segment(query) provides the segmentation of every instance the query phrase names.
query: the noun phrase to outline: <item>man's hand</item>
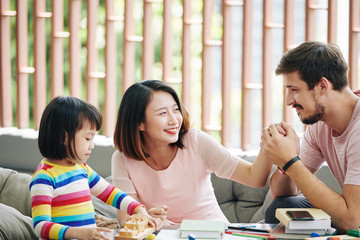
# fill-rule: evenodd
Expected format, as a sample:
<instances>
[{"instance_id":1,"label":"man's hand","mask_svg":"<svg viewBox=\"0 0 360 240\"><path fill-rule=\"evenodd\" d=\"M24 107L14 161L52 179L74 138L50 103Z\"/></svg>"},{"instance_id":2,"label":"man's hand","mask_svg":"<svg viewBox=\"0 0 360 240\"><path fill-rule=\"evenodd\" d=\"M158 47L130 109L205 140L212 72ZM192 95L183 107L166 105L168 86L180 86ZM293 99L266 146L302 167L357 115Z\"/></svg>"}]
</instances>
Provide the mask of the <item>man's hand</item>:
<instances>
[{"instance_id":1,"label":"man's hand","mask_svg":"<svg viewBox=\"0 0 360 240\"><path fill-rule=\"evenodd\" d=\"M275 126L278 131L281 135L286 136L287 132L286 131L282 125L282 122L275 124Z\"/></svg>"},{"instance_id":2,"label":"man's hand","mask_svg":"<svg viewBox=\"0 0 360 240\"><path fill-rule=\"evenodd\" d=\"M300 147L299 139L294 130L291 126L284 122L279 123L281 124L272 124L267 128L263 129L261 138L262 142L262 148L264 153L271 162L276 165L282 168L286 163L288 161L294 157L298 155Z\"/></svg>"}]
</instances>

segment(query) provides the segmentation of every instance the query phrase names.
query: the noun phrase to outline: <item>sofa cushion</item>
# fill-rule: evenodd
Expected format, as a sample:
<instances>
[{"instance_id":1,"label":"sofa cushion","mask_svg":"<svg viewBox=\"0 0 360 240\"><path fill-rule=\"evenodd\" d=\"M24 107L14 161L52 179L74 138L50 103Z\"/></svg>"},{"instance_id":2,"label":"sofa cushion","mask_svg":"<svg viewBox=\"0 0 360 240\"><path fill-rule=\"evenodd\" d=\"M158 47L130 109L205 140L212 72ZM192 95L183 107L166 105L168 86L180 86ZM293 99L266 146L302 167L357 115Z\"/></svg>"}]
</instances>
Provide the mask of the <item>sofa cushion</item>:
<instances>
[{"instance_id":1,"label":"sofa cushion","mask_svg":"<svg viewBox=\"0 0 360 240\"><path fill-rule=\"evenodd\" d=\"M16 209L21 213L27 216L31 217L31 196L29 190L29 184L31 180L31 176L28 174L18 172L11 169L3 168L0 167L0 203L7 205Z\"/></svg>"},{"instance_id":2,"label":"sofa cushion","mask_svg":"<svg viewBox=\"0 0 360 240\"><path fill-rule=\"evenodd\" d=\"M33 222L31 217L25 216L21 213L15 209L6 205L0 203L0 239L14 240L23 239L38 239L33 229Z\"/></svg>"},{"instance_id":3,"label":"sofa cushion","mask_svg":"<svg viewBox=\"0 0 360 240\"><path fill-rule=\"evenodd\" d=\"M229 221L234 223L239 222L245 223L246 222L257 222L264 219L264 212L265 208L264 203L269 204L270 196L267 196L269 191L269 186L267 185L262 188L255 188L249 187L239 183L234 182L230 180L224 179L218 177L214 174L211 174L211 179L214 189L215 195L221 209ZM269 201L265 201L267 197Z\"/></svg>"},{"instance_id":4,"label":"sofa cushion","mask_svg":"<svg viewBox=\"0 0 360 240\"><path fill-rule=\"evenodd\" d=\"M268 182L265 187L259 188L254 188L238 183L234 183L234 190L233 188L236 204L236 211L238 219L238 222L257 222L264 219L264 215L260 214L259 210L264 204L265 199L269 191L269 187ZM257 218L253 216L257 213Z\"/></svg>"},{"instance_id":5,"label":"sofa cushion","mask_svg":"<svg viewBox=\"0 0 360 240\"><path fill-rule=\"evenodd\" d=\"M256 222L260 221L264 219L264 213L267 206L271 201L269 191L269 187L268 182L265 187L261 188L253 188L230 180L224 179L218 177L214 174L211 174L211 179L216 197L221 209L230 222L239 222L243 223L248 222ZM253 163L257 156L241 155L239 157Z\"/></svg>"},{"instance_id":6,"label":"sofa cushion","mask_svg":"<svg viewBox=\"0 0 360 240\"><path fill-rule=\"evenodd\" d=\"M249 222L253 223L263 221L265 220L265 211L267 207L271 202L272 201L270 191L268 191L265 198L263 203L261 207L257 209L257 210L254 214L249 221Z\"/></svg>"}]
</instances>

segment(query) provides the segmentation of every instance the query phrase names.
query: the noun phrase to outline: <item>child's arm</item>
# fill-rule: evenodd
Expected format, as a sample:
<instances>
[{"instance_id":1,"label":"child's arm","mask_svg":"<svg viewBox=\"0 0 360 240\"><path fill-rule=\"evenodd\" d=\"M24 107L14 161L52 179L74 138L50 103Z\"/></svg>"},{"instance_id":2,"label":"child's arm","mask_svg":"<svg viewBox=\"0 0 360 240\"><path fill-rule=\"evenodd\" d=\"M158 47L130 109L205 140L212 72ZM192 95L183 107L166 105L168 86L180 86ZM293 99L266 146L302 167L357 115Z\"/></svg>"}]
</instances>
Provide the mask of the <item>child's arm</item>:
<instances>
[{"instance_id":1,"label":"child's arm","mask_svg":"<svg viewBox=\"0 0 360 240\"><path fill-rule=\"evenodd\" d=\"M120 226L121 227L123 227L126 222L129 218L129 215L126 213L118 209L116 209L117 211L117 215Z\"/></svg>"},{"instance_id":2,"label":"child's arm","mask_svg":"<svg viewBox=\"0 0 360 240\"><path fill-rule=\"evenodd\" d=\"M101 200L105 203L110 205L130 215L133 215L136 208L142 205L135 200L135 199L123 192L119 189L110 184L88 166L88 171L90 170L89 179L89 184L91 193L96 197Z\"/></svg>"},{"instance_id":3,"label":"child's arm","mask_svg":"<svg viewBox=\"0 0 360 240\"><path fill-rule=\"evenodd\" d=\"M92 194L104 202L116 208L129 215L132 215L138 213L142 214L148 217L150 225L155 226L157 229L161 227L162 223L161 219L154 218L149 215L146 210L145 207L133 198L124 192L110 184L88 166L89 170L89 184L90 188ZM120 215L125 216L124 213ZM121 221L123 220L119 219Z\"/></svg>"},{"instance_id":4,"label":"child's arm","mask_svg":"<svg viewBox=\"0 0 360 240\"><path fill-rule=\"evenodd\" d=\"M107 228L100 227L92 228L84 228L74 227L70 227L66 232L64 238L67 239L95 239L112 240L101 233L103 232L111 232L111 230Z\"/></svg>"},{"instance_id":5,"label":"child's arm","mask_svg":"<svg viewBox=\"0 0 360 240\"><path fill-rule=\"evenodd\" d=\"M118 209L116 209L117 211L117 215L120 226L123 227L126 222L129 218L129 214L128 214L125 212ZM136 194L127 194L130 196L134 199L139 202L139 201Z\"/></svg>"},{"instance_id":6,"label":"child's arm","mask_svg":"<svg viewBox=\"0 0 360 240\"><path fill-rule=\"evenodd\" d=\"M52 204L53 198L53 187L52 178L44 174L34 176L29 186L31 194L32 200L32 210L33 226L35 231L38 236L42 238L53 239L63 239L65 233L69 227L64 225L52 222L51 213Z\"/></svg>"}]
</instances>

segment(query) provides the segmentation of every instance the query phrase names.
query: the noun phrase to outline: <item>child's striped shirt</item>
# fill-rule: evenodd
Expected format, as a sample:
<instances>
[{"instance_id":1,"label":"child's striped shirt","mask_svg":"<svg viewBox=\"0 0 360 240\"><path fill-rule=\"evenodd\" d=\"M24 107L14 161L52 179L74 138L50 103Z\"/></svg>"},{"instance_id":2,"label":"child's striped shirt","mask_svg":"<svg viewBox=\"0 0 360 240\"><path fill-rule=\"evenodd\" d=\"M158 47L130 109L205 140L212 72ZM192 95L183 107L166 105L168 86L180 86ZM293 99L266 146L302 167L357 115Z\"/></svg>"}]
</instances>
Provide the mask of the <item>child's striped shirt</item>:
<instances>
[{"instance_id":1,"label":"child's striped shirt","mask_svg":"<svg viewBox=\"0 0 360 240\"><path fill-rule=\"evenodd\" d=\"M137 207L142 205L136 201L125 193L110 184L100 176L89 166L85 164L77 164L69 167L51 163L43 159L35 171L29 187L32 199L32 215L35 231L40 238L53 239L63 239L66 231L69 227L96 227L94 208L91 199L91 194L95 196L104 202L132 215Z\"/></svg>"}]
</instances>

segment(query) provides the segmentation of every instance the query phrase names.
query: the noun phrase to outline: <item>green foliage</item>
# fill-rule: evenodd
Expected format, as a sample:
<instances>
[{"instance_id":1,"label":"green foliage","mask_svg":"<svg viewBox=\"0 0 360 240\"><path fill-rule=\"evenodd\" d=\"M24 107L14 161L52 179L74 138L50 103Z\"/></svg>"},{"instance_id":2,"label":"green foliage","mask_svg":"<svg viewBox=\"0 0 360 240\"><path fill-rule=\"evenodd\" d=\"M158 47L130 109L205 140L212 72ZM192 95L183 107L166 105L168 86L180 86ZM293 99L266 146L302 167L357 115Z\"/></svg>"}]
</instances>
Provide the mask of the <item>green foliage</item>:
<instances>
[{"instance_id":1,"label":"green foliage","mask_svg":"<svg viewBox=\"0 0 360 240\"><path fill-rule=\"evenodd\" d=\"M98 52L98 58L97 71L101 72L105 72L105 20L106 14L105 5L105 1L99 1L99 8L97 12L97 16L88 16L87 11L87 1L81 1L80 24L79 38L81 42L81 54L82 98L86 100L86 87L85 80L86 74L87 52L86 44L87 38L87 17L97 17L98 22L98 26L96 30L96 48ZM193 25L191 35L191 46L192 50L191 63L191 79L192 89L191 96L192 108L190 113L194 119L201 119L201 62L202 40L202 32L201 25ZM182 16L183 12L181 0L172 0L172 57L171 61L173 67L172 78L182 79L182 73L181 69L183 60L181 55L182 45ZM159 2L152 3L152 27L154 42L154 62L151 79L162 79L162 68L161 55L163 23L163 3ZM118 93L116 102L119 106L121 100L122 84L123 40L123 33L124 23L121 21L115 23L116 41L117 46L116 55L116 88ZM17 97L16 68L16 40L15 36L16 22L16 18L11 18L11 25L12 33L11 41L12 92L14 120L14 125L16 125L16 101ZM51 35L52 19L48 18L45 25L46 29L46 75L47 101L50 101L51 75ZM28 58L29 66L34 66L33 44L34 36L33 32L34 22L34 11L33 6L35 0L27 0L28 8ZM141 36L143 31L143 1L139 0L134 0L134 12L133 10L134 31L135 35ZM69 39L63 39L64 63L63 67L64 95L70 95L69 86ZM135 43L135 65L134 76L135 82L142 80L142 68L141 64L142 52L142 43ZM33 117L33 95L34 79L32 74L29 74L29 78L30 128L34 128ZM192 18L202 20L202 6L203 2L200 0L191 1L192 14ZM69 0L63 0L64 11L64 32L69 31ZM114 11L116 15L123 17L124 13L125 0L114 0ZM99 78L98 96L99 94L99 107L102 112L105 93L103 80ZM52 1L46 1L46 12L52 12ZM174 87L181 97L181 84L173 84ZM212 30L218 37L221 32L218 25ZM16 1L10 1L11 5L11 10L16 10ZM195 125L200 126L200 121L194 121Z\"/></svg>"}]
</instances>

